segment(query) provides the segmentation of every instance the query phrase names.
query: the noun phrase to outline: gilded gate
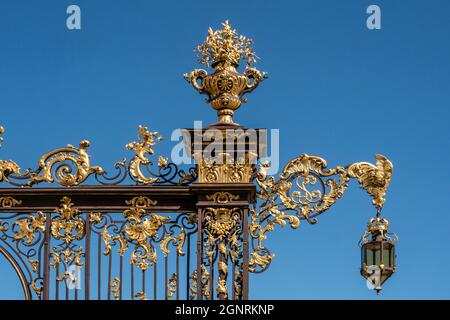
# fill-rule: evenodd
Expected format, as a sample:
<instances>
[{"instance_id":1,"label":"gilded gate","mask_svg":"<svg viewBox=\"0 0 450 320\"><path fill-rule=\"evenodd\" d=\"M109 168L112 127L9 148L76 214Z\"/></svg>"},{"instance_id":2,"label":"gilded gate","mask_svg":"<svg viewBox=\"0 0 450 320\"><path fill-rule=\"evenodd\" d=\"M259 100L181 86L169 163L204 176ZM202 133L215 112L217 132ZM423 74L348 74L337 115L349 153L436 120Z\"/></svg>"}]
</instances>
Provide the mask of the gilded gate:
<instances>
[{"instance_id":1,"label":"gilded gate","mask_svg":"<svg viewBox=\"0 0 450 320\"><path fill-rule=\"evenodd\" d=\"M263 242L277 226L297 228L302 220L314 224L318 215L328 210L345 192L351 179L357 180L373 199L373 204L377 209L377 219L386 223L368 226L373 239L366 235L365 248L375 248L381 242L381 251L387 239L387 221L380 216L393 170L393 164L383 155L376 155L376 164L361 162L329 168L324 158L302 154L288 162L277 177L268 174L271 164L265 161L267 129L248 129L233 122L234 112L246 101L242 95L253 91L267 76L250 65L257 59L251 46L252 40L238 35L227 20L220 31L210 29L204 43L197 47L200 62L213 68L213 74L198 68L184 77L199 93L207 95L207 102L218 112L218 122L205 128L183 129L184 148L194 161L193 167L182 168L164 156L154 157L156 144L162 139L160 134L139 126L137 139L124 146L132 154L128 161L125 157L113 165L114 174L93 163L88 151L90 143L85 139L76 147L70 144L44 154L33 169L22 170L16 161L0 159L0 252L13 267L27 299L249 299L249 273L261 273L270 266L273 255ZM393 257L388 264L381 260L383 276L386 280L395 270ZM247 64L242 74L237 70L242 59ZM365 264L361 272L366 277L370 277Z\"/></svg>"}]
</instances>

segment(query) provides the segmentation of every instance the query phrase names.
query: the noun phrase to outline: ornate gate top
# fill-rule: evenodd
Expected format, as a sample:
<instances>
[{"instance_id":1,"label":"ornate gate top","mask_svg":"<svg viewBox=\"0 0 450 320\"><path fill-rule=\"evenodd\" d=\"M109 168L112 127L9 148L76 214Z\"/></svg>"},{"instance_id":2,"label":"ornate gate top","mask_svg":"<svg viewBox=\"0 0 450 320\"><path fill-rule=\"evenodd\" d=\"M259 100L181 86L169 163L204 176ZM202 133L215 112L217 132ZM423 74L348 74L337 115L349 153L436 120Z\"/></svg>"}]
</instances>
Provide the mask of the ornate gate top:
<instances>
[{"instance_id":1,"label":"ornate gate top","mask_svg":"<svg viewBox=\"0 0 450 320\"><path fill-rule=\"evenodd\" d=\"M200 69L196 69L190 73L183 76L199 93L208 95L207 103L217 110L219 119L217 125L233 125L233 114L246 100L243 95L252 91L266 78L266 73L251 67L251 64L255 62L257 57L252 47L253 40L238 34L236 30L232 28L228 20L222 23L223 29L214 31L209 28L207 37L204 42L196 48L200 62L214 69L214 73L209 76L205 70ZM241 59L247 63L244 71L241 75L236 69L239 65Z\"/></svg>"}]
</instances>

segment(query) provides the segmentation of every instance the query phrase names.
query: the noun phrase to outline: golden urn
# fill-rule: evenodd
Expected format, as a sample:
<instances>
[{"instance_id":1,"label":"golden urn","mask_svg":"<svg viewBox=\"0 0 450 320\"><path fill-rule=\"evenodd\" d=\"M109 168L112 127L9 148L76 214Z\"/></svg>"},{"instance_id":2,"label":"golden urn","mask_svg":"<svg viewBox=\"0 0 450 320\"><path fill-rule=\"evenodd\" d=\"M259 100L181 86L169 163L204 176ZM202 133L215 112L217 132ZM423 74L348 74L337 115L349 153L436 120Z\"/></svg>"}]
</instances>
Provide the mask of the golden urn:
<instances>
[{"instance_id":1,"label":"golden urn","mask_svg":"<svg viewBox=\"0 0 450 320\"><path fill-rule=\"evenodd\" d=\"M266 78L266 73L251 67L251 63L256 61L256 56L251 46L253 40L237 34L236 30L232 28L227 20L223 24L223 29L214 31L210 28L205 42L196 48L199 57L199 61L208 67L211 66L214 70L213 74L208 75L207 71L200 69L196 69L190 73L184 75L185 78L199 93L208 95L206 102L212 106L218 113L218 121L217 125L235 125L232 117L234 113L246 100L243 95L252 91ZM238 66L241 59L246 61L246 68L242 74L237 71Z\"/></svg>"}]
</instances>

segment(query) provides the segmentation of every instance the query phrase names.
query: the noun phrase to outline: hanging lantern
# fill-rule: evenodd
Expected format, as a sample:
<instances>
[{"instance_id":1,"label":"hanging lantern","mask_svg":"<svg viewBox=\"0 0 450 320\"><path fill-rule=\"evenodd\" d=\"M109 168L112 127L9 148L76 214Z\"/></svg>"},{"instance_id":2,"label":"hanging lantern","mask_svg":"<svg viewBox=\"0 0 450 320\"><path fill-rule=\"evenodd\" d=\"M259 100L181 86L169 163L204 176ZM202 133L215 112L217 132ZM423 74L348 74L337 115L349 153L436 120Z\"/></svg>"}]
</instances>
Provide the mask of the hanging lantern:
<instances>
[{"instance_id":1,"label":"hanging lantern","mask_svg":"<svg viewBox=\"0 0 450 320\"><path fill-rule=\"evenodd\" d=\"M378 213L376 218L372 218L367 225L367 230L362 237L360 242L361 252L361 275L368 280L378 295L382 289L382 285L396 270L396 259L395 246L398 239L396 235L388 232L389 222L384 218L380 217Z\"/></svg>"}]
</instances>

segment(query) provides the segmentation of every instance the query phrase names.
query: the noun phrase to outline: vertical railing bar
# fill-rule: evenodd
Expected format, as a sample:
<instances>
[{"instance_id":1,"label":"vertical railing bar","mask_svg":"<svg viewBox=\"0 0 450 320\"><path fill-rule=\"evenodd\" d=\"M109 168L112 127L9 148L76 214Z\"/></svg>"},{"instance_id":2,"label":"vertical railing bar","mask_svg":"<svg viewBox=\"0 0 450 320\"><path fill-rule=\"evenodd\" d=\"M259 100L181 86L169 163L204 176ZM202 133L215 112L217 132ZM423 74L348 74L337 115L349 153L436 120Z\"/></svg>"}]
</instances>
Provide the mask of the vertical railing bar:
<instances>
[{"instance_id":1,"label":"vertical railing bar","mask_svg":"<svg viewBox=\"0 0 450 320\"><path fill-rule=\"evenodd\" d=\"M198 227L197 246L197 300L202 300L203 287L202 286L202 269L201 269L203 257L203 252L202 239L203 241L202 232L203 234L202 225L202 209L199 208L197 211L197 216L198 218L197 223Z\"/></svg>"},{"instance_id":2,"label":"vertical railing bar","mask_svg":"<svg viewBox=\"0 0 450 320\"><path fill-rule=\"evenodd\" d=\"M145 295L146 291L145 280L146 280L145 278L146 270L142 270L142 291Z\"/></svg>"},{"instance_id":3,"label":"vertical railing bar","mask_svg":"<svg viewBox=\"0 0 450 320\"><path fill-rule=\"evenodd\" d=\"M131 299L134 300L134 271L133 264L130 264L131 269L130 272L130 276L131 280L130 278L131 284L130 282L131 289L130 287L131 291Z\"/></svg>"},{"instance_id":4,"label":"vertical railing bar","mask_svg":"<svg viewBox=\"0 0 450 320\"><path fill-rule=\"evenodd\" d=\"M112 268L112 252L110 252L108 258L109 263L108 268L108 288L107 299L110 300L111 300L111 286Z\"/></svg>"},{"instance_id":5,"label":"vertical railing bar","mask_svg":"<svg viewBox=\"0 0 450 320\"><path fill-rule=\"evenodd\" d=\"M190 239L191 235L189 233L187 240L187 253L186 260L187 258L186 267L187 272L186 275L186 300L189 300L190 292L189 290L190 286ZM181 278L180 276L179 278Z\"/></svg>"},{"instance_id":6,"label":"vertical railing bar","mask_svg":"<svg viewBox=\"0 0 450 320\"><path fill-rule=\"evenodd\" d=\"M176 257L176 300L179 300L179 281L180 277L179 268L179 254L177 250Z\"/></svg>"},{"instance_id":7,"label":"vertical railing bar","mask_svg":"<svg viewBox=\"0 0 450 320\"><path fill-rule=\"evenodd\" d=\"M56 263L55 274L56 272L55 281L55 300L59 300L59 283L58 279L59 275L59 265L60 264Z\"/></svg>"},{"instance_id":8,"label":"vertical railing bar","mask_svg":"<svg viewBox=\"0 0 450 320\"><path fill-rule=\"evenodd\" d=\"M97 287L98 296L97 300L101 300L101 261L102 263L101 254L101 239L99 234L98 236L98 250L97 254L98 262L98 268L97 281L98 289Z\"/></svg>"},{"instance_id":9,"label":"vertical railing bar","mask_svg":"<svg viewBox=\"0 0 450 320\"><path fill-rule=\"evenodd\" d=\"M51 219L51 214L47 213L46 216L46 226L44 238L44 290L43 299L45 300L49 300L50 286L49 288L50 278L50 267L49 262L50 256L49 252L50 248L50 241Z\"/></svg>"},{"instance_id":10,"label":"vertical railing bar","mask_svg":"<svg viewBox=\"0 0 450 320\"><path fill-rule=\"evenodd\" d=\"M154 293L154 300L157 300L157 264L155 261L154 266L154 291L153 289Z\"/></svg>"},{"instance_id":11,"label":"vertical railing bar","mask_svg":"<svg viewBox=\"0 0 450 320\"><path fill-rule=\"evenodd\" d=\"M232 264L232 279L231 277L232 285L232 299L235 300L236 300L235 287L235 271L236 265L235 260Z\"/></svg>"},{"instance_id":12,"label":"vertical railing bar","mask_svg":"<svg viewBox=\"0 0 450 320\"><path fill-rule=\"evenodd\" d=\"M85 224L86 226L85 231L86 229L85 242L85 279L84 283L85 287L85 300L90 300L90 249L91 243L90 245L91 239L91 229L90 214L86 214L86 220Z\"/></svg>"},{"instance_id":13,"label":"vertical railing bar","mask_svg":"<svg viewBox=\"0 0 450 320\"><path fill-rule=\"evenodd\" d=\"M211 258L210 263L210 295L209 300L214 300L214 264Z\"/></svg>"},{"instance_id":14,"label":"vertical railing bar","mask_svg":"<svg viewBox=\"0 0 450 320\"><path fill-rule=\"evenodd\" d=\"M243 259L242 282L241 289L242 291L242 299L244 300L248 300L249 296L249 256L248 229L248 208L244 208L246 209L243 209L243 245Z\"/></svg>"},{"instance_id":15,"label":"vertical railing bar","mask_svg":"<svg viewBox=\"0 0 450 320\"><path fill-rule=\"evenodd\" d=\"M164 280L165 296L165 300L168 300L168 292L167 288L168 280L168 256L165 256L164 260L165 262L165 269L164 276L165 282Z\"/></svg>"},{"instance_id":16,"label":"vertical railing bar","mask_svg":"<svg viewBox=\"0 0 450 320\"><path fill-rule=\"evenodd\" d=\"M120 263L120 269L119 273L120 285L119 292L120 300L122 300L122 294L123 280L122 282L123 274L123 257L121 254L119 259L120 261L119 265Z\"/></svg>"}]
</instances>

